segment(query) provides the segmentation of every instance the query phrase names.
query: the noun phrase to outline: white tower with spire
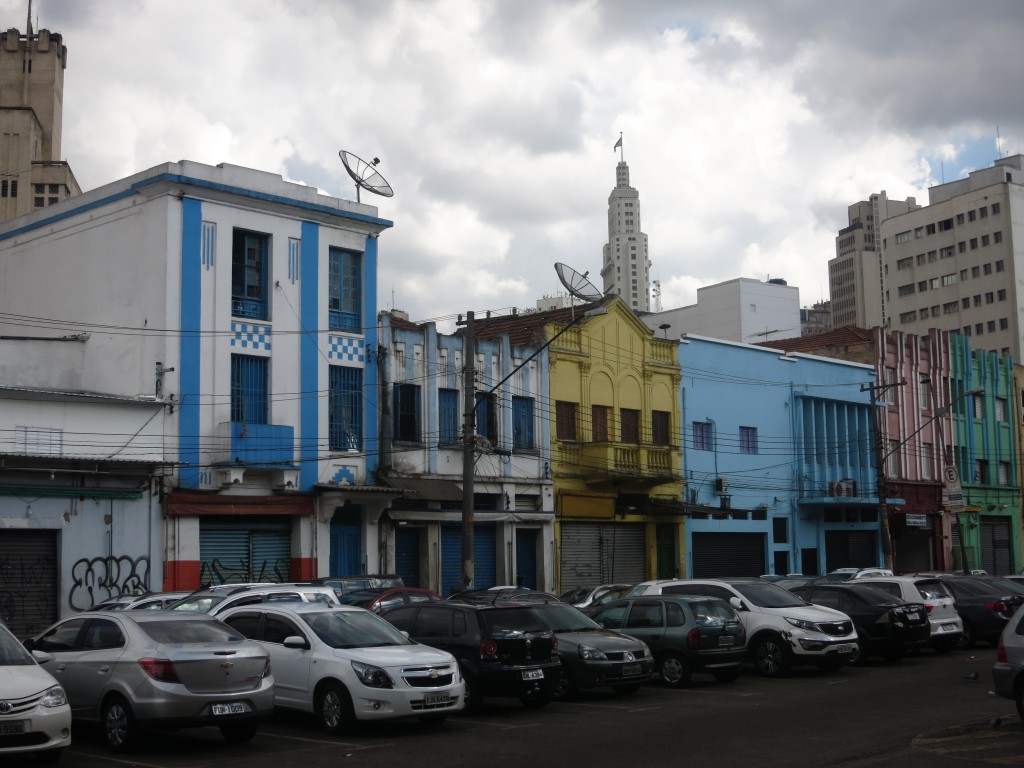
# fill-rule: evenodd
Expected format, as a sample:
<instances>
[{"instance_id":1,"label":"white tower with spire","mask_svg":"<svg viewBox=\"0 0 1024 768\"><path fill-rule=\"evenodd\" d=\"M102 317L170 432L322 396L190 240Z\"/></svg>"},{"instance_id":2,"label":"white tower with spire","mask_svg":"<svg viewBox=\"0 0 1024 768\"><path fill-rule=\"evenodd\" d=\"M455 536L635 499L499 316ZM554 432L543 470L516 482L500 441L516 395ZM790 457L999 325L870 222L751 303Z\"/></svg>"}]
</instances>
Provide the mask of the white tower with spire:
<instances>
[{"instance_id":1,"label":"white tower with spire","mask_svg":"<svg viewBox=\"0 0 1024 768\"><path fill-rule=\"evenodd\" d=\"M616 293L635 311L650 312L650 262L648 256L648 237L641 230L640 208L638 191L629 185L629 169L624 159L621 133L614 147L620 151L620 159L616 168L616 185L609 197L608 220L608 243L604 246L602 267L603 289L605 294Z\"/></svg>"}]
</instances>

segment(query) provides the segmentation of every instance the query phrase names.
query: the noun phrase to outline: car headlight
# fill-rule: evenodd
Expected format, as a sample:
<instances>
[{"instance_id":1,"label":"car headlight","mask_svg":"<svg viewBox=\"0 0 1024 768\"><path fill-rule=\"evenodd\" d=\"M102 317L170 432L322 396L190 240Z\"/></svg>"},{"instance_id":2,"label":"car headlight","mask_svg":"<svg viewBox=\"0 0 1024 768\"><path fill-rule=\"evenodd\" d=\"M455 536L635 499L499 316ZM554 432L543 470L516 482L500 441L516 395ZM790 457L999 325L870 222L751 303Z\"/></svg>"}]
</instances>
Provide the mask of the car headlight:
<instances>
[{"instance_id":1,"label":"car headlight","mask_svg":"<svg viewBox=\"0 0 1024 768\"><path fill-rule=\"evenodd\" d=\"M787 617L786 621L798 628L813 632L819 632L821 631L817 624L809 621Z\"/></svg>"},{"instance_id":2,"label":"car headlight","mask_svg":"<svg viewBox=\"0 0 1024 768\"><path fill-rule=\"evenodd\" d=\"M51 708L62 706L67 704L67 699L65 690L60 686L54 686L47 690L43 697L40 701L40 705L44 707Z\"/></svg>"},{"instance_id":3,"label":"car headlight","mask_svg":"<svg viewBox=\"0 0 1024 768\"><path fill-rule=\"evenodd\" d=\"M385 670L375 666L369 665L354 661L351 661L352 667L355 673L361 682L368 687L382 689L389 689L393 688L393 681Z\"/></svg>"},{"instance_id":4,"label":"car headlight","mask_svg":"<svg viewBox=\"0 0 1024 768\"><path fill-rule=\"evenodd\" d=\"M578 651L580 657L585 660L608 661L606 654L600 650L594 647L586 645L580 645Z\"/></svg>"},{"instance_id":5,"label":"car headlight","mask_svg":"<svg viewBox=\"0 0 1024 768\"><path fill-rule=\"evenodd\" d=\"M650 658L652 654L648 645L643 641L641 641L641 645L643 649L644 658Z\"/></svg>"}]
</instances>

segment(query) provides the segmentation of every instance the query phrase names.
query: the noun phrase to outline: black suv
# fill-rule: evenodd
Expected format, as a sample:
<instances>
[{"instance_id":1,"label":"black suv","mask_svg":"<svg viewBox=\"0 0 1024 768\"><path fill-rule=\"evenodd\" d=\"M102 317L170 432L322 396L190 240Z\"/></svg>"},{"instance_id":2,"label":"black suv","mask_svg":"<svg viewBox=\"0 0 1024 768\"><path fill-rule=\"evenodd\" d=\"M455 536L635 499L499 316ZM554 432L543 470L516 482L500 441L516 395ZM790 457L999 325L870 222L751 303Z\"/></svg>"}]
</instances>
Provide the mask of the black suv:
<instances>
[{"instance_id":1,"label":"black suv","mask_svg":"<svg viewBox=\"0 0 1024 768\"><path fill-rule=\"evenodd\" d=\"M478 711L484 697L516 697L527 707L542 707L550 701L560 681L561 668L556 636L529 605L505 603L497 605L481 605L444 601L436 601L413 606L400 607L382 614L384 618L415 641L449 652L456 657L466 684L465 711Z\"/></svg>"}]
</instances>

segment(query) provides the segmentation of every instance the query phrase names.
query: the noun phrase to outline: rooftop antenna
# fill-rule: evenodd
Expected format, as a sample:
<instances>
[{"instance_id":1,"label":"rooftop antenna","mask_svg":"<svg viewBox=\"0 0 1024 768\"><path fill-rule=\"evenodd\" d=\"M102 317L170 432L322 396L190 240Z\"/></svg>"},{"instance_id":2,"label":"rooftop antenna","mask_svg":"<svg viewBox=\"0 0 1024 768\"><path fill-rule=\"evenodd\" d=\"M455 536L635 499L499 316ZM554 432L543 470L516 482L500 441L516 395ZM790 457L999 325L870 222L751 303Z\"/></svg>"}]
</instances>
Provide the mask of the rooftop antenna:
<instances>
[{"instance_id":1,"label":"rooftop antenna","mask_svg":"<svg viewBox=\"0 0 1024 768\"><path fill-rule=\"evenodd\" d=\"M1002 159L1003 157L1001 138L999 128L997 124L996 129L996 139L997 159Z\"/></svg>"},{"instance_id":2,"label":"rooftop antenna","mask_svg":"<svg viewBox=\"0 0 1024 768\"><path fill-rule=\"evenodd\" d=\"M361 202L360 195L360 190L365 189L375 194L387 197L392 197L394 192L390 185L375 168L380 162L380 158L374 157L372 162L368 162L349 152L341 149L339 156L346 170L356 185L357 203Z\"/></svg>"},{"instance_id":3,"label":"rooftop antenna","mask_svg":"<svg viewBox=\"0 0 1024 768\"><path fill-rule=\"evenodd\" d=\"M597 302L604 298L604 294L587 278L589 272L580 273L564 263L555 263L555 269L560 281L572 297L587 303ZM575 307L571 302L570 306Z\"/></svg>"},{"instance_id":4,"label":"rooftop antenna","mask_svg":"<svg viewBox=\"0 0 1024 768\"><path fill-rule=\"evenodd\" d=\"M32 14L32 0L29 0L28 4L27 19L27 36L30 40L32 36L32 24L31 20Z\"/></svg>"}]
</instances>

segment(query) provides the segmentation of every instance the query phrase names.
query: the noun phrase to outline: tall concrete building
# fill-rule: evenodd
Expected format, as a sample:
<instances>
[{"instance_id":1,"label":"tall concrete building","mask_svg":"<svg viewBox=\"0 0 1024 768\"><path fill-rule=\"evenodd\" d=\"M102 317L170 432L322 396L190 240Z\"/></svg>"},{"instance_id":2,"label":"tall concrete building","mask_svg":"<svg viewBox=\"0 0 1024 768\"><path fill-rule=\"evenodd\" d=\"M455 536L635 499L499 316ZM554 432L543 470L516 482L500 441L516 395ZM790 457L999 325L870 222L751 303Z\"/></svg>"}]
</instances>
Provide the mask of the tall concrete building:
<instances>
[{"instance_id":1,"label":"tall concrete building","mask_svg":"<svg viewBox=\"0 0 1024 768\"><path fill-rule=\"evenodd\" d=\"M829 261L829 275L832 327L851 325L867 328L886 325L886 308L884 302L884 277L882 265L882 240L879 227L885 219L920 207L912 196L905 201L889 200L884 190L870 196L869 200L856 203L848 207L848 226L840 230L836 238L836 256Z\"/></svg>"},{"instance_id":2,"label":"tall concrete building","mask_svg":"<svg viewBox=\"0 0 1024 768\"><path fill-rule=\"evenodd\" d=\"M929 328L958 331L971 338L972 348L990 350L1024 360L1021 318L1024 311L1024 291L1017 285L1024 275L1024 242L1016 232L1024 225L1024 154L998 159L993 166L970 173L967 178L929 188L929 205L884 220L881 224L886 301L891 328L924 336Z\"/></svg>"},{"instance_id":3,"label":"tall concrete building","mask_svg":"<svg viewBox=\"0 0 1024 768\"><path fill-rule=\"evenodd\" d=\"M621 154L616 169L616 185L609 196L608 221L608 242L603 249L603 265L601 271L604 295L612 293L619 295L633 311L645 312L650 310L650 262L648 256L648 237L641 230L640 204L638 191L630 186L628 166ZM621 137L615 148L621 149Z\"/></svg>"},{"instance_id":4,"label":"tall concrete building","mask_svg":"<svg viewBox=\"0 0 1024 768\"><path fill-rule=\"evenodd\" d=\"M25 35L13 28L0 33L0 220L7 220L59 202L79 194L81 190L68 164L61 160L61 146L64 72L67 62L67 50L60 35L43 28L34 34L30 23Z\"/></svg>"}]
</instances>

